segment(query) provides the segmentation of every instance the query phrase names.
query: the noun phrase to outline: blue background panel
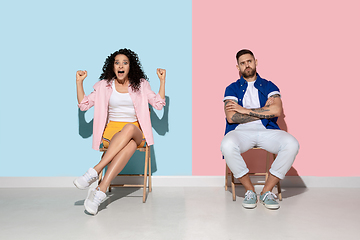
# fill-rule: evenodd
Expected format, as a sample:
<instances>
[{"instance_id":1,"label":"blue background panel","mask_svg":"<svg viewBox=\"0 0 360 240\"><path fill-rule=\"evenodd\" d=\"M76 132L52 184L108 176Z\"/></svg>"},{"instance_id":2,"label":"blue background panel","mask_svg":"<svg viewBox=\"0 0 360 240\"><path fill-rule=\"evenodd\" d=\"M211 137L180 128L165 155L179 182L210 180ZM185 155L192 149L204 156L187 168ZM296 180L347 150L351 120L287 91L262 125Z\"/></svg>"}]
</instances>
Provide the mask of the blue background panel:
<instances>
[{"instance_id":1,"label":"blue background panel","mask_svg":"<svg viewBox=\"0 0 360 240\"><path fill-rule=\"evenodd\" d=\"M1 165L0 176L76 176L82 174L100 160L100 153L91 149L93 108L86 112L79 112L76 97L75 72L80 69L88 70L88 76L84 83L86 95L91 92L93 84L97 82L106 57L120 48L130 48L138 54L154 92L158 92L159 86L156 69L160 67L167 69L166 94L168 102L166 108L160 111L152 111L155 143L152 166L155 170L154 175L191 175L191 78L192 74L191 41L191 1L72 1L66 0L61 2L45 1L1 1L0 13L1 34L0 43L0 79L1 83L0 106L0 157ZM181 152L174 149L175 144L181 145ZM131 172L131 163L126 169ZM136 158L144 156L137 154Z\"/></svg>"}]
</instances>

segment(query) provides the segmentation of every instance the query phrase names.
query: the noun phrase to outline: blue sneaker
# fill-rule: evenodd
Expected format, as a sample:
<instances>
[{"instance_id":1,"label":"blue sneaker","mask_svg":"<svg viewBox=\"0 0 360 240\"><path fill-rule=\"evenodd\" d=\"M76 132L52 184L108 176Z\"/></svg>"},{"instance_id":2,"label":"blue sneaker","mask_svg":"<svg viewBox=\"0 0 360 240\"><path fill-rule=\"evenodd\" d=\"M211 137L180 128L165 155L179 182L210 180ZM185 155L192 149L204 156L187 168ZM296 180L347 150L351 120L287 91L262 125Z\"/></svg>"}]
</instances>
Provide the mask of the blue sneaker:
<instances>
[{"instance_id":1,"label":"blue sneaker","mask_svg":"<svg viewBox=\"0 0 360 240\"><path fill-rule=\"evenodd\" d=\"M275 194L269 191L268 191L261 195L260 196L260 201L266 208L275 210L279 208L280 207L279 203L275 200L276 196Z\"/></svg>"},{"instance_id":2,"label":"blue sneaker","mask_svg":"<svg viewBox=\"0 0 360 240\"><path fill-rule=\"evenodd\" d=\"M256 192L255 194L252 190L248 190L245 194L245 199L243 201L242 205L244 208L251 209L256 207L257 203L257 197Z\"/></svg>"}]
</instances>

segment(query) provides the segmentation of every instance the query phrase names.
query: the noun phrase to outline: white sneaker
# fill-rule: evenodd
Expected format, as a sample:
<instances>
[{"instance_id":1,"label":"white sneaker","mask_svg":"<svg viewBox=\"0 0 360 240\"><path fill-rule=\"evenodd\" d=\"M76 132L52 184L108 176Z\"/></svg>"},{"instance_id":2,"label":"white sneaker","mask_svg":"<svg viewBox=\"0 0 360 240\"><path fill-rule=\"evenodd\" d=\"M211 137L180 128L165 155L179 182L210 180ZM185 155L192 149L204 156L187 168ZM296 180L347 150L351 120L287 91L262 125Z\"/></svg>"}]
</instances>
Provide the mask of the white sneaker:
<instances>
[{"instance_id":1,"label":"white sneaker","mask_svg":"<svg viewBox=\"0 0 360 240\"><path fill-rule=\"evenodd\" d=\"M84 206L87 212L94 215L97 214L99 205L101 204L106 197L106 194L103 192L95 188L93 189L89 189L87 198L86 199L84 203Z\"/></svg>"},{"instance_id":2,"label":"white sneaker","mask_svg":"<svg viewBox=\"0 0 360 240\"><path fill-rule=\"evenodd\" d=\"M98 175L95 169L91 168L82 176L77 178L73 181L73 182L76 187L83 190L87 188L94 182L97 180L98 180Z\"/></svg>"}]
</instances>

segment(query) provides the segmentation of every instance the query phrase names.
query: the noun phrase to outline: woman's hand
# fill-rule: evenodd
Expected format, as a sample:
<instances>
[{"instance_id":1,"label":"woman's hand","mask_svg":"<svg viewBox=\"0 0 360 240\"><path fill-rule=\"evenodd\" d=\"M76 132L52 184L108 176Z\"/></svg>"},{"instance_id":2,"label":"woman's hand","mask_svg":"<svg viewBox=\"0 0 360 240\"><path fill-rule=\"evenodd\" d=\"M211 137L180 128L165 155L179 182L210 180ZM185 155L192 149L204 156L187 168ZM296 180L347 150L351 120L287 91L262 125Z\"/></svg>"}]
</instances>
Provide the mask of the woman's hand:
<instances>
[{"instance_id":1,"label":"woman's hand","mask_svg":"<svg viewBox=\"0 0 360 240\"><path fill-rule=\"evenodd\" d=\"M84 98L85 94L83 87L83 82L84 80L87 76L87 71L84 71L80 70L76 72L76 79L77 95L78 103L80 104Z\"/></svg>"},{"instance_id":2,"label":"woman's hand","mask_svg":"<svg viewBox=\"0 0 360 240\"><path fill-rule=\"evenodd\" d=\"M160 83L159 94L163 100L164 98L165 100L165 85L166 71L165 69L157 68L157 74L160 80Z\"/></svg>"},{"instance_id":3,"label":"woman's hand","mask_svg":"<svg viewBox=\"0 0 360 240\"><path fill-rule=\"evenodd\" d=\"M165 69L157 68L157 74L161 82L165 82L166 75L166 71Z\"/></svg>"},{"instance_id":4,"label":"woman's hand","mask_svg":"<svg viewBox=\"0 0 360 240\"><path fill-rule=\"evenodd\" d=\"M76 72L76 82L81 83L82 83L87 76L87 72L86 70L84 71L80 70Z\"/></svg>"}]
</instances>

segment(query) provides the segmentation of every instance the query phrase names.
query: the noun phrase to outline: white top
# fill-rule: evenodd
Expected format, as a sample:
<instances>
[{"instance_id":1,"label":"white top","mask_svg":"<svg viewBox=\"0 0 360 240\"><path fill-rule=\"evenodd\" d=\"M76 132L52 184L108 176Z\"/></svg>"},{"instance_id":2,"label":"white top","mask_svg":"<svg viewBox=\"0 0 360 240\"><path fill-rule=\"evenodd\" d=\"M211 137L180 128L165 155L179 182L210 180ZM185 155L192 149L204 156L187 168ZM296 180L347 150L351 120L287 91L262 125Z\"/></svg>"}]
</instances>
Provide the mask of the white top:
<instances>
[{"instance_id":1,"label":"white top","mask_svg":"<svg viewBox=\"0 0 360 240\"><path fill-rule=\"evenodd\" d=\"M115 84L113 80L112 87L113 91L110 98L109 103L109 119L110 121L123 122L133 122L137 121L137 119L134 106L130 96L129 93L120 93L116 91Z\"/></svg>"},{"instance_id":2,"label":"white top","mask_svg":"<svg viewBox=\"0 0 360 240\"><path fill-rule=\"evenodd\" d=\"M256 89L254 85L255 83L255 81L251 82L248 82L248 85L245 93L243 99L243 107L249 109L260 108L260 103L258 93L258 89ZM241 125L246 125L248 126L253 125L254 127L259 126L259 127L263 126L263 125L260 119L258 120L242 124L239 124L237 127Z\"/></svg>"}]
</instances>

